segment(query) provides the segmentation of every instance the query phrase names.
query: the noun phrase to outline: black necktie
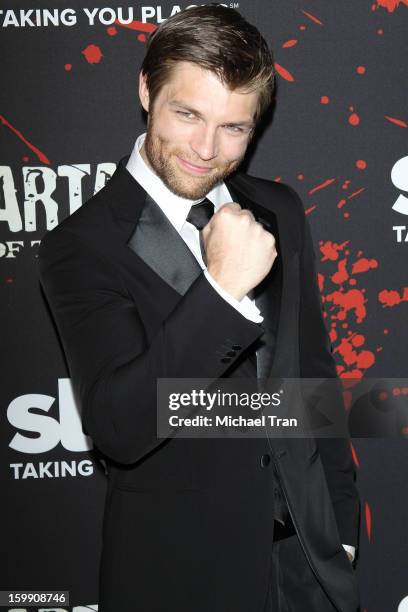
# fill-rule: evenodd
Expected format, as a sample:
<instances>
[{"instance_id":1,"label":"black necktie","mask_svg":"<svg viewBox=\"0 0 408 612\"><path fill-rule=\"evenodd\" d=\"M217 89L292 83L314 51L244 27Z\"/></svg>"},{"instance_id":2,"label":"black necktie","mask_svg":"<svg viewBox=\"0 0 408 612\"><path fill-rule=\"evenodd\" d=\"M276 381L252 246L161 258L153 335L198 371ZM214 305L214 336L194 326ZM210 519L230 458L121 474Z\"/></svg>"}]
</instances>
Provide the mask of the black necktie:
<instances>
[{"instance_id":1,"label":"black necktie","mask_svg":"<svg viewBox=\"0 0 408 612\"><path fill-rule=\"evenodd\" d=\"M205 227L213 215L214 213L214 206L211 201L206 198L198 204L192 205L186 220L193 225L200 231Z\"/></svg>"},{"instance_id":2,"label":"black necktie","mask_svg":"<svg viewBox=\"0 0 408 612\"><path fill-rule=\"evenodd\" d=\"M212 202L206 198L198 204L192 205L187 217L186 221L190 223L195 226L200 233L199 237L200 243L200 247L203 260L205 265L207 265L207 260L202 236L201 231L207 224L213 215L214 213L214 206Z\"/></svg>"}]
</instances>

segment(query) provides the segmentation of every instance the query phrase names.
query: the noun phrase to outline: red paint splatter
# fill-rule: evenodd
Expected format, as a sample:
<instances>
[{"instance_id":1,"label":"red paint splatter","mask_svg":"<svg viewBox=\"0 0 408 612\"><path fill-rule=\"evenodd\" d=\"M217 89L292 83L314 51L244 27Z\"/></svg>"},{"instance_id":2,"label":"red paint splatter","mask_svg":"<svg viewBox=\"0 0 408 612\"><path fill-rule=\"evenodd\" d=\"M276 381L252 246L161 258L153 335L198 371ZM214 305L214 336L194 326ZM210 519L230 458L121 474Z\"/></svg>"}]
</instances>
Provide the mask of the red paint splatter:
<instances>
[{"instance_id":1,"label":"red paint splatter","mask_svg":"<svg viewBox=\"0 0 408 612\"><path fill-rule=\"evenodd\" d=\"M357 160L355 164L358 169L362 170L366 169L367 165L366 161L359 159L361 160Z\"/></svg>"},{"instance_id":2,"label":"red paint splatter","mask_svg":"<svg viewBox=\"0 0 408 612\"><path fill-rule=\"evenodd\" d=\"M288 40L282 44L282 48L289 48L295 46L298 42L298 40L296 39L290 39Z\"/></svg>"},{"instance_id":3,"label":"red paint splatter","mask_svg":"<svg viewBox=\"0 0 408 612\"><path fill-rule=\"evenodd\" d=\"M357 454L354 448L352 443L350 443L350 447L353 461L357 468L358 466L359 468L359 462Z\"/></svg>"},{"instance_id":4,"label":"red paint splatter","mask_svg":"<svg viewBox=\"0 0 408 612\"><path fill-rule=\"evenodd\" d=\"M331 276L331 280L336 284L341 284L345 282L346 282L349 277L349 275L346 268L347 264L347 258L344 258L338 262L338 268L336 272Z\"/></svg>"},{"instance_id":5,"label":"red paint splatter","mask_svg":"<svg viewBox=\"0 0 408 612\"><path fill-rule=\"evenodd\" d=\"M342 199L338 202L337 207L340 208L341 208L346 204L347 200L346 199Z\"/></svg>"},{"instance_id":6,"label":"red paint splatter","mask_svg":"<svg viewBox=\"0 0 408 612\"><path fill-rule=\"evenodd\" d=\"M304 31L306 28L306 26L302 24L302 25L299 26L299 30Z\"/></svg>"},{"instance_id":7,"label":"red paint splatter","mask_svg":"<svg viewBox=\"0 0 408 612\"><path fill-rule=\"evenodd\" d=\"M98 64L101 60L103 56L99 46L91 44L86 47L82 52L87 62L91 64Z\"/></svg>"},{"instance_id":8,"label":"red paint splatter","mask_svg":"<svg viewBox=\"0 0 408 612\"><path fill-rule=\"evenodd\" d=\"M312 205L312 206L306 209L305 210L305 214L307 215L311 213L312 211L316 209L316 205Z\"/></svg>"},{"instance_id":9,"label":"red paint splatter","mask_svg":"<svg viewBox=\"0 0 408 612\"><path fill-rule=\"evenodd\" d=\"M349 264L350 244L349 240L339 244L329 241L320 240L319 247L322 262L326 261L337 262L333 271L318 278L321 297L330 327L329 333L333 353L337 355L336 369L340 379L350 386L350 379L356 382L362 379L368 370L375 364L378 347L368 350L365 335L351 329L352 323L361 324L367 317L365 289L358 289L356 275L366 273L378 267L377 259L363 258L363 250L358 250ZM331 283L335 290L329 289ZM323 294L323 284L325 291Z\"/></svg>"},{"instance_id":10,"label":"red paint splatter","mask_svg":"<svg viewBox=\"0 0 408 612\"><path fill-rule=\"evenodd\" d=\"M378 8L383 7L381 8L386 8L389 13L394 12L397 7L401 4L408 6L408 0L377 0L377 6Z\"/></svg>"},{"instance_id":11,"label":"red paint splatter","mask_svg":"<svg viewBox=\"0 0 408 612\"><path fill-rule=\"evenodd\" d=\"M320 273L317 274L318 284L320 292L322 292L324 287L324 275L323 275Z\"/></svg>"},{"instance_id":12,"label":"red paint splatter","mask_svg":"<svg viewBox=\"0 0 408 612\"><path fill-rule=\"evenodd\" d=\"M319 25L323 25L323 23L316 17L310 13L306 12L307 11L302 10L302 13L310 19L310 20Z\"/></svg>"},{"instance_id":13,"label":"red paint splatter","mask_svg":"<svg viewBox=\"0 0 408 612\"><path fill-rule=\"evenodd\" d=\"M365 350L358 352L354 350L352 345L349 341L349 339L343 338L336 350L341 355L346 366L355 366L353 370L346 372L342 372L341 376L344 380L349 377L361 379L363 375L362 370L367 369L375 363L375 357L373 352Z\"/></svg>"},{"instance_id":14,"label":"red paint splatter","mask_svg":"<svg viewBox=\"0 0 408 612\"><path fill-rule=\"evenodd\" d=\"M118 32L116 28L117 27L112 26L108 26L106 30L109 36L116 36Z\"/></svg>"},{"instance_id":15,"label":"red paint splatter","mask_svg":"<svg viewBox=\"0 0 408 612\"><path fill-rule=\"evenodd\" d=\"M356 68L356 72L359 74L365 74L366 70L367 69L363 66L359 66Z\"/></svg>"},{"instance_id":16,"label":"red paint splatter","mask_svg":"<svg viewBox=\"0 0 408 612\"><path fill-rule=\"evenodd\" d=\"M64 69L67 71L71 71L72 67L72 64L68 63L67 62L64 66Z\"/></svg>"},{"instance_id":17,"label":"red paint splatter","mask_svg":"<svg viewBox=\"0 0 408 612\"><path fill-rule=\"evenodd\" d=\"M369 505L366 501L365 506L365 519L368 541L371 542L372 528L372 521L371 510Z\"/></svg>"},{"instance_id":18,"label":"red paint splatter","mask_svg":"<svg viewBox=\"0 0 408 612\"><path fill-rule=\"evenodd\" d=\"M7 277L5 280L7 284L12 284L14 279L11 277Z\"/></svg>"},{"instance_id":19,"label":"red paint splatter","mask_svg":"<svg viewBox=\"0 0 408 612\"><path fill-rule=\"evenodd\" d=\"M147 38L146 40L146 35L142 33L140 33L139 35L138 33L137 39L141 42L146 42Z\"/></svg>"},{"instance_id":20,"label":"red paint splatter","mask_svg":"<svg viewBox=\"0 0 408 612\"><path fill-rule=\"evenodd\" d=\"M365 272L371 269L376 269L378 266L378 260L374 259L361 258L354 262L352 266L352 274L360 273Z\"/></svg>"},{"instance_id":21,"label":"red paint splatter","mask_svg":"<svg viewBox=\"0 0 408 612\"><path fill-rule=\"evenodd\" d=\"M327 180L313 188L308 192L309 194L310 195L319 190L324 188L333 183L336 179L334 178Z\"/></svg>"},{"instance_id":22,"label":"red paint splatter","mask_svg":"<svg viewBox=\"0 0 408 612\"><path fill-rule=\"evenodd\" d=\"M36 147L26 139L20 131L13 126L0 114L0 123L7 127L37 156L40 161L48 165L50 164L50 160L46 157L47 156L43 153Z\"/></svg>"},{"instance_id":23,"label":"red paint splatter","mask_svg":"<svg viewBox=\"0 0 408 612\"><path fill-rule=\"evenodd\" d=\"M406 387L400 387L399 390L400 394L405 395L407 395L408 393L408 388Z\"/></svg>"},{"instance_id":24,"label":"red paint splatter","mask_svg":"<svg viewBox=\"0 0 408 612\"><path fill-rule=\"evenodd\" d=\"M273 179L275 182L281 182L281 180L282 180L280 176L276 177Z\"/></svg>"},{"instance_id":25,"label":"red paint splatter","mask_svg":"<svg viewBox=\"0 0 408 612\"><path fill-rule=\"evenodd\" d=\"M382 28L381 28L377 30L377 34L379 35L383 35L383 31L384 32Z\"/></svg>"},{"instance_id":26,"label":"red paint splatter","mask_svg":"<svg viewBox=\"0 0 408 612\"><path fill-rule=\"evenodd\" d=\"M329 97L324 95L325 96L321 96L320 100L321 104L327 105L329 102Z\"/></svg>"},{"instance_id":27,"label":"red paint splatter","mask_svg":"<svg viewBox=\"0 0 408 612\"><path fill-rule=\"evenodd\" d=\"M387 392L383 391L378 394L378 399L381 401L385 401L388 397L388 396Z\"/></svg>"},{"instance_id":28,"label":"red paint splatter","mask_svg":"<svg viewBox=\"0 0 408 612\"><path fill-rule=\"evenodd\" d=\"M353 345L353 346L358 347L363 345L365 341L365 337L361 334L355 334L351 336L351 341Z\"/></svg>"},{"instance_id":29,"label":"red paint splatter","mask_svg":"<svg viewBox=\"0 0 408 612\"><path fill-rule=\"evenodd\" d=\"M384 116L388 121L392 123L401 127L407 128L408 126L408 125L405 121L395 118L388 116Z\"/></svg>"},{"instance_id":30,"label":"red paint splatter","mask_svg":"<svg viewBox=\"0 0 408 612\"><path fill-rule=\"evenodd\" d=\"M371 367L375 362L375 357L373 352L367 350L363 350L358 354L356 366L360 369L367 369Z\"/></svg>"},{"instance_id":31,"label":"red paint splatter","mask_svg":"<svg viewBox=\"0 0 408 612\"><path fill-rule=\"evenodd\" d=\"M295 80L292 74L285 68L276 62L274 65L277 72L281 77L290 82L292 82Z\"/></svg>"},{"instance_id":32,"label":"red paint splatter","mask_svg":"<svg viewBox=\"0 0 408 612\"><path fill-rule=\"evenodd\" d=\"M345 212L343 215L344 218L347 219L350 217L350 213L349 212Z\"/></svg>"},{"instance_id":33,"label":"red paint splatter","mask_svg":"<svg viewBox=\"0 0 408 612\"><path fill-rule=\"evenodd\" d=\"M378 293L378 299L381 304L385 307L392 307L401 303L401 302L408 301L408 286L403 289L402 296L397 290L383 290Z\"/></svg>"},{"instance_id":34,"label":"red paint splatter","mask_svg":"<svg viewBox=\"0 0 408 612\"><path fill-rule=\"evenodd\" d=\"M356 369L353 369L341 374L341 378L345 379L346 380L348 384L353 385L352 381L355 380L355 381L359 381L363 378L363 374L360 370Z\"/></svg>"},{"instance_id":35,"label":"red paint splatter","mask_svg":"<svg viewBox=\"0 0 408 612\"><path fill-rule=\"evenodd\" d=\"M339 256L339 252L344 250L345 246L351 241L348 240L340 244L331 241L321 242L320 246L320 250L323 255L321 261L328 261L326 260L334 261L338 260Z\"/></svg>"},{"instance_id":36,"label":"red paint splatter","mask_svg":"<svg viewBox=\"0 0 408 612\"><path fill-rule=\"evenodd\" d=\"M349 116L348 121L350 125L355 126L359 125L360 121L360 119L356 112L354 112Z\"/></svg>"},{"instance_id":37,"label":"red paint splatter","mask_svg":"<svg viewBox=\"0 0 408 612\"><path fill-rule=\"evenodd\" d=\"M117 20L114 23L119 26L122 27L129 29L147 33L152 32L156 30L158 26L156 24L146 23L137 20L130 22L132 23L124 24L122 23Z\"/></svg>"},{"instance_id":38,"label":"red paint splatter","mask_svg":"<svg viewBox=\"0 0 408 612\"><path fill-rule=\"evenodd\" d=\"M345 320L349 311L354 311L357 323L361 323L366 317L366 311L365 304L367 300L364 297L363 291L358 289L352 289L342 292L337 290L327 295L325 299L326 301L331 303L339 308L339 311L337 315L337 320Z\"/></svg>"},{"instance_id":39,"label":"red paint splatter","mask_svg":"<svg viewBox=\"0 0 408 612\"><path fill-rule=\"evenodd\" d=\"M387 335L389 333L388 329L384 329L383 332L384 335Z\"/></svg>"},{"instance_id":40,"label":"red paint splatter","mask_svg":"<svg viewBox=\"0 0 408 612\"><path fill-rule=\"evenodd\" d=\"M366 188L361 188L359 189L347 196L347 199L351 199L363 192L365 189Z\"/></svg>"},{"instance_id":41,"label":"red paint splatter","mask_svg":"<svg viewBox=\"0 0 408 612\"><path fill-rule=\"evenodd\" d=\"M29 161L29 157L25 155L25 156L22 157L22 161L24 162L28 162Z\"/></svg>"},{"instance_id":42,"label":"red paint splatter","mask_svg":"<svg viewBox=\"0 0 408 612\"><path fill-rule=\"evenodd\" d=\"M298 180L302 180L304 179L304 175L303 174L299 174L298 176L297 174L297 178Z\"/></svg>"}]
</instances>

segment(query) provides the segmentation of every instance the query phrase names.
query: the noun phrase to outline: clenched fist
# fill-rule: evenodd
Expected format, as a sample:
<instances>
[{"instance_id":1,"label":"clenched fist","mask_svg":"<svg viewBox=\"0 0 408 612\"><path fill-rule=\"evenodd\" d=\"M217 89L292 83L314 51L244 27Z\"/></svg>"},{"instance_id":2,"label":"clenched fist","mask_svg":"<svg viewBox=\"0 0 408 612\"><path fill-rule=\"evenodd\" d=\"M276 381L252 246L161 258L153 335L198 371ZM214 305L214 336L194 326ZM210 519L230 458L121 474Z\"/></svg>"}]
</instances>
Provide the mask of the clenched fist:
<instances>
[{"instance_id":1,"label":"clenched fist","mask_svg":"<svg viewBox=\"0 0 408 612\"><path fill-rule=\"evenodd\" d=\"M212 217L209 222L202 230L202 236L206 254L208 271L221 287L239 301L263 280L271 269L277 255L274 236L260 225L249 210L242 209L238 203L231 202L222 206Z\"/></svg>"}]
</instances>

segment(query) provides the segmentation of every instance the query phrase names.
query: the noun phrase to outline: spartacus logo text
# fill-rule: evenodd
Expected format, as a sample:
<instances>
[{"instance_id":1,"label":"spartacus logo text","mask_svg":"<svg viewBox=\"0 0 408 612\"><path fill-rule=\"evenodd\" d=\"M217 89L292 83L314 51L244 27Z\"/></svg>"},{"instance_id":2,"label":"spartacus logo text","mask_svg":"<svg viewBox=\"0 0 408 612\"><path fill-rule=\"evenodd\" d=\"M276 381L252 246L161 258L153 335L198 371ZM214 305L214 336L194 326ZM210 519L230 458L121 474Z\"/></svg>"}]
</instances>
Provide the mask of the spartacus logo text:
<instances>
[{"instance_id":1,"label":"spartacus logo text","mask_svg":"<svg viewBox=\"0 0 408 612\"><path fill-rule=\"evenodd\" d=\"M7 225L8 230L12 234L23 231L29 233L53 229L62 219L71 214L83 204L84 182L95 193L105 186L115 170L116 164L107 162L98 164L95 170L91 170L91 164L82 164L60 165L54 170L47 166L24 166L17 176L9 166L0 166L0 202L4 203L0 209L0 222ZM15 258L25 248L30 248L34 253L34 248L38 246L40 240L31 240L28 245L23 239L10 239L0 243L0 258ZM54 195L58 188L58 194L63 194L63 198L57 201Z\"/></svg>"}]
</instances>

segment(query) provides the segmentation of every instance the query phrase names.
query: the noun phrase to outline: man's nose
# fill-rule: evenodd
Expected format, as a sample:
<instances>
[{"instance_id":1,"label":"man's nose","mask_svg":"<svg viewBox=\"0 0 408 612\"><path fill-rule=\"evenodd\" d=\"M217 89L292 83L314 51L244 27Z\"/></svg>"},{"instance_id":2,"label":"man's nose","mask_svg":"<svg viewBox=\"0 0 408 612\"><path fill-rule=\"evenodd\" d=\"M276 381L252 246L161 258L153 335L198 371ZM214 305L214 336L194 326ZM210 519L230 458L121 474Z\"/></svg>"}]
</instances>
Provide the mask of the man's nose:
<instances>
[{"instance_id":1,"label":"man's nose","mask_svg":"<svg viewBox=\"0 0 408 612\"><path fill-rule=\"evenodd\" d=\"M203 160L211 160L217 156L217 133L215 128L203 125L195 132L191 141L191 147L196 154Z\"/></svg>"}]
</instances>

